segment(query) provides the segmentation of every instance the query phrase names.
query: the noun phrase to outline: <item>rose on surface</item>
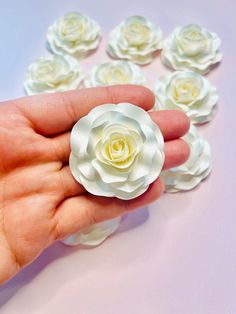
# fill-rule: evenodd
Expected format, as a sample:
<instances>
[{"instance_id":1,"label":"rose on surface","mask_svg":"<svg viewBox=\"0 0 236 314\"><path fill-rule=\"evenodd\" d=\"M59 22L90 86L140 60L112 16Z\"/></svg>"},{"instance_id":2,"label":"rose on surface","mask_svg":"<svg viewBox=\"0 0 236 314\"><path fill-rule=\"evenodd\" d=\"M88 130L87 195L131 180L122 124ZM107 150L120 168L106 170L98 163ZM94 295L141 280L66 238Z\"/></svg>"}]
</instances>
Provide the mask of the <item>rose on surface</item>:
<instances>
[{"instance_id":1,"label":"rose on surface","mask_svg":"<svg viewBox=\"0 0 236 314\"><path fill-rule=\"evenodd\" d=\"M76 123L71 132L71 152L69 161L69 165L72 173L76 180L84 186L87 191L95 195L111 197L116 197L122 199L131 199L140 195L146 191L151 183L156 180L162 169L164 161L164 142L163 137L159 128L151 119L148 113L142 109L129 103L122 103L117 105L111 104L107 104L99 106L90 111L88 115L82 118Z\"/></svg>"},{"instance_id":2,"label":"rose on surface","mask_svg":"<svg viewBox=\"0 0 236 314\"><path fill-rule=\"evenodd\" d=\"M177 71L162 77L155 85L153 90L156 96L156 100L155 109L162 110L181 110L185 112L190 119L192 123L204 123L210 121L213 117L215 106L218 100L218 96L216 88L211 85L208 80L199 74L188 70L183 71Z\"/></svg>"},{"instance_id":3,"label":"rose on surface","mask_svg":"<svg viewBox=\"0 0 236 314\"><path fill-rule=\"evenodd\" d=\"M105 221L95 224L92 226L74 234L64 239L62 242L67 245L72 246L82 244L80 245L93 246L97 246L101 244L104 240L112 234L118 229L120 225L121 219L120 217Z\"/></svg>"},{"instance_id":4,"label":"rose on surface","mask_svg":"<svg viewBox=\"0 0 236 314\"><path fill-rule=\"evenodd\" d=\"M81 58L85 57L91 51L97 48L99 44L101 37L101 28L94 20L87 16L81 13L74 12L68 13L56 20L53 25L49 27L47 34L47 39L50 49L56 54L69 54Z\"/></svg>"},{"instance_id":5,"label":"rose on surface","mask_svg":"<svg viewBox=\"0 0 236 314\"><path fill-rule=\"evenodd\" d=\"M77 60L69 56L60 56L51 55L40 58L30 65L26 77L24 84L25 91L29 95L44 93L61 92L78 88L83 80L84 76L80 66Z\"/></svg>"},{"instance_id":6,"label":"rose on surface","mask_svg":"<svg viewBox=\"0 0 236 314\"><path fill-rule=\"evenodd\" d=\"M91 87L111 85L124 84L131 84L144 85L146 82L144 75L143 75L139 66L130 62L126 61L112 61L110 62L105 62L92 68L90 72L84 82L85 87Z\"/></svg>"},{"instance_id":7,"label":"rose on surface","mask_svg":"<svg viewBox=\"0 0 236 314\"><path fill-rule=\"evenodd\" d=\"M212 167L212 162L210 146L208 142L201 136L195 127L191 124L190 130L183 138L190 148L190 155L187 161L183 165L163 171L161 175L162 180L165 184L165 192L175 192L191 190L195 187L204 179L210 174Z\"/></svg>"},{"instance_id":8,"label":"rose on surface","mask_svg":"<svg viewBox=\"0 0 236 314\"><path fill-rule=\"evenodd\" d=\"M193 24L189 25L175 28L171 34L163 43L163 48L161 57L163 62L169 67L177 70L190 69L195 71L201 74L206 74L210 70L211 66L219 62L222 58L222 54L219 50L221 45L221 41L217 34L209 31L201 26Z\"/></svg>"},{"instance_id":9,"label":"rose on surface","mask_svg":"<svg viewBox=\"0 0 236 314\"><path fill-rule=\"evenodd\" d=\"M143 17L139 16L132 16L129 17L115 28L110 34L109 39L107 50L110 55L115 58L129 60L135 63L140 64L146 64L151 62L154 57L154 52L162 48L162 33L161 29L153 24L149 21Z\"/></svg>"}]
</instances>

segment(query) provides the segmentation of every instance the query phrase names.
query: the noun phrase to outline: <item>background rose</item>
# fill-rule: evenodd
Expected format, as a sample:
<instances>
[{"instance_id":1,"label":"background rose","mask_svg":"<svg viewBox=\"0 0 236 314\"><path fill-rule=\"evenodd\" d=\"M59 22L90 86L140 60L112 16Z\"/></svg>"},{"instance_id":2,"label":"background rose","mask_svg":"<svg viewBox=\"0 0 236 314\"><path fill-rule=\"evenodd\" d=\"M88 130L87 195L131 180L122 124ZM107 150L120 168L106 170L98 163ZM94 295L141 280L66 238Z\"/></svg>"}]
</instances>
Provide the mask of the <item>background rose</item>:
<instances>
[{"instance_id":1,"label":"background rose","mask_svg":"<svg viewBox=\"0 0 236 314\"><path fill-rule=\"evenodd\" d=\"M156 96L156 101L155 108L163 110L172 109L182 110L186 113L193 123L202 123L207 122L211 120L213 116L213 110L218 100L218 95L215 87L212 86L207 79L196 73L195 72L186 70L187 71L177 71L171 74L167 75L163 77L155 84L154 88L154 92Z\"/></svg>"},{"instance_id":2,"label":"background rose","mask_svg":"<svg viewBox=\"0 0 236 314\"><path fill-rule=\"evenodd\" d=\"M80 232L74 234L68 237L62 241L64 244L72 246L74 245L78 245L80 244L90 246L96 246L100 244L108 237L118 229L121 221L121 217L117 217L119 218L116 218L98 223Z\"/></svg>"},{"instance_id":3,"label":"background rose","mask_svg":"<svg viewBox=\"0 0 236 314\"><path fill-rule=\"evenodd\" d=\"M153 53L158 50L162 48L162 32L160 28L155 26L150 22L143 17L139 16L131 16L124 21L113 30L110 35L107 50L109 54L113 57L117 58L130 60L136 63L141 64L146 64L151 62L153 58Z\"/></svg>"},{"instance_id":4,"label":"background rose","mask_svg":"<svg viewBox=\"0 0 236 314\"><path fill-rule=\"evenodd\" d=\"M47 34L47 40L51 50L56 54L67 54L74 55L78 57L85 57L90 51L95 49L98 47L101 36L101 30L99 25L93 20L89 17L83 14L75 12L66 14L57 20L56 20L54 24L49 27Z\"/></svg>"},{"instance_id":5,"label":"background rose","mask_svg":"<svg viewBox=\"0 0 236 314\"><path fill-rule=\"evenodd\" d=\"M197 186L200 182L208 176L211 171L212 167L212 163L210 146L206 140L201 137L196 128L192 125L188 133L183 138L188 144L190 148L190 155L187 161L182 165L162 172L161 177L165 184L165 188L166 192L177 192L183 190L190 190Z\"/></svg>"},{"instance_id":6,"label":"background rose","mask_svg":"<svg viewBox=\"0 0 236 314\"><path fill-rule=\"evenodd\" d=\"M131 84L144 85L146 81L144 76L141 71L140 67L130 62L124 61L113 61L111 62L106 62L96 66L92 69L84 83L86 87L90 87L110 85L123 84Z\"/></svg>"},{"instance_id":7,"label":"background rose","mask_svg":"<svg viewBox=\"0 0 236 314\"><path fill-rule=\"evenodd\" d=\"M204 28L193 24L191 24L184 27L179 27L175 28L171 35L165 40L163 44L162 59L164 63L170 67L175 69L180 70L188 68L200 73L203 74L207 73L210 69L210 66L218 62L222 59L222 55L219 51L221 41L217 34L210 32Z\"/></svg>"},{"instance_id":8,"label":"background rose","mask_svg":"<svg viewBox=\"0 0 236 314\"><path fill-rule=\"evenodd\" d=\"M136 106L127 103L123 103L118 105L108 104L94 108L91 112L76 123L72 130L71 139L70 169L76 180L79 181L91 194L113 197L115 196L122 199L131 199L140 195L146 191L148 187L159 175L164 163L164 142L160 130L144 110Z\"/></svg>"},{"instance_id":9,"label":"background rose","mask_svg":"<svg viewBox=\"0 0 236 314\"><path fill-rule=\"evenodd\" d=\"M74 89L78 88L82 81L84 77L81 69L77 60L69 56L62 57L62 56L49 55L49 56L39 58L39 59L29 66L29 68L24 85L26 93L30 95L42 93L60 92Z\"/></svg>"}]
</instances>

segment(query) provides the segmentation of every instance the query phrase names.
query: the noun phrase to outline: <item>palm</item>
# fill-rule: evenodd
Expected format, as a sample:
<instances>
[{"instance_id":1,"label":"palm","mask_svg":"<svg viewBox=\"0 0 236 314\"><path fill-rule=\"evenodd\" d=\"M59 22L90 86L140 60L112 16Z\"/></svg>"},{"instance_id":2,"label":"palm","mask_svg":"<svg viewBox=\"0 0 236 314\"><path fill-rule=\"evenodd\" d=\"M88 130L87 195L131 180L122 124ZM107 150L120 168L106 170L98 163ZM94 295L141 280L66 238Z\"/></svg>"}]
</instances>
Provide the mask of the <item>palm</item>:
<instances>
[{"instance_id":1,"label":"palm","mask_svg":"<svg viewBox=\"0 0 236 314\"><path fill-rule=\"evenodd\" d=\"M131 101L131 93L134 102L149 109L153 101L151 94L141 88L134 87L136 96L130 87L113 87L107 94L107 89L92 89L87 92L88 97L83 98L85 91L68 93L63 95L48 95L33 97L3 104L0 108L0 220L0 282L4 282L12 276L22 267L34 260L44 249L55 241L94 223L123 214L131 209L143 206L159 197L162 187L160 181L156 181L156 188L146 193L146 197L126 202L120 200L97 197L88 194L73 178L68 168L69 144L69 131L74 123L94 106L102 103L111 102ZM169 132L166 126L177 117L169 112L165 116L152 113L153 118L160 126L167 140L165 167L174 166L184 161L188 153L185 144L177 138L185 133L188 127L188 123L184 116L176 113L182 121L182 125L178 122ZM75 108L80 101L84 101L84 105L79 110ZM145 93L145 97L138 98L137 91ZM172 156L179 149L179 155Z\"/></svg>"}]
</instances>

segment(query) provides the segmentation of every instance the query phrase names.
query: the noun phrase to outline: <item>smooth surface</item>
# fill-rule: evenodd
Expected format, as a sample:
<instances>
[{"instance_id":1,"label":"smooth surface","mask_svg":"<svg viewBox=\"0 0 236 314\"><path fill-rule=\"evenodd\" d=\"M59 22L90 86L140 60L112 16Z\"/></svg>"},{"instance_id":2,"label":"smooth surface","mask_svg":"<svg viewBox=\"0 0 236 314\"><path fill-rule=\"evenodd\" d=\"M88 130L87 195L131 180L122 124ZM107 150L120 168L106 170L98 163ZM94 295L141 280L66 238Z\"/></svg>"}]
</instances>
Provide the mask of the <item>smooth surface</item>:
<instances>
[{"instance_id":1,"label":"smooth surface","mask_svg":"<svg viewBox=\"0 0 236 314\"><path fill-rule=\"evenodd\" d=\"M64 313L91 314L236 314L236 146L235 133L236 105L234 101L236 77L235 6L233 1L216 0L209 1L201 0L192 2L185 0L175 1L135 0L104 1L76 0L6 1L0 0L0 36L1 40L0 59L0 99L9 99L23 95L22 85L27 67L34 59L46 53L45 44L45 34L48 26L60 15L73 10L81 11L88 14L100 23L105 33L127 16L133 14L141 14L162 26L165 36L177 25L196 22L218 33L223 41L223 63L206 77L219 89L220 99L216 116L213 121L199 129L209 141L212 147L214 166L212 175L194 191L175 195L166 195L158 202L147 209L140 210L125 218L118 232L96 249L79 250L75 248L68 248L59 243L45 251L41 257L7 284L0 288L0 313L9 314L60 314ZM161 65L159 56L151 65L143 68L151 84L162 74L170 71ZM104 51L104 46L100 46L99 51L84 62L86 66L92 65L99 60L103 61L108 59Z\"/></svg>"}]
</instances>

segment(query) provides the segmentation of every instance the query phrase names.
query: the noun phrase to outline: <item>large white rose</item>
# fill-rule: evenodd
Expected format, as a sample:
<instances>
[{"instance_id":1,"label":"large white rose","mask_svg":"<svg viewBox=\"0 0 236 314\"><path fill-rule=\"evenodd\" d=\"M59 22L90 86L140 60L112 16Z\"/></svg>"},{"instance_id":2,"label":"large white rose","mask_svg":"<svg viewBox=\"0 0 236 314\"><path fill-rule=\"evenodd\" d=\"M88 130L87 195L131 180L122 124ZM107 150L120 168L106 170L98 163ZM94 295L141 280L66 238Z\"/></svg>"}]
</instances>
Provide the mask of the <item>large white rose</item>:
<instances>
[{"instance_id":1,"label":"large white rose","mask_svg":"<svg viewBox=\"0 0 236 314\"><path fill-rule=\"evenodd\" d=\"M26 93L29 95L44 93L61 92L78 88L82 81L84 77L83 73L81 69L77 60L69 56L60 56L50 55L48 56L39 58L39 59L29 66L29 68L24 85Z\"/></svg>"},{"instance_id":2,"label":"large white rose","mask_svg":"<svg viewBox=\"0 0 236 314\"><path fill-rule=\"evenodd\" d=\"M111 32L107 49L108 52L112 57L116 58L129 60L139 64L146 64L151 62L154 56L154 52L162 48L162 33L161 29L153 24L149 21L143 17L139 16L131 16L124 21L120 24Z\"/></svg>"},{"instance_id":3,"label":"large white rose","mask_svg":"<svg viewBox=\"0 0 236 314\"><path fill-rule=\"evenodd\" d=\"M122 103L117 105L111 104L107 104L96 107L89 114L78 121L73 128L71 134L71 153L69 162L71 171L76 180L82 184L88 192L97 195L111 197L116 197L122 199L131 199L140 195L146 191L151 183L159 176L164 162L164 144L163 137L159 128L151 119L148 113L138 107L128 103Z\"/></svg>"},{"instance_id":4,"label":"large white rose","mask_svg":"<svg viewBox=\"0 0 236 314\"><path fill-rule=\"evenodd\" d=\"M102 222L95 224L92 226L74 234L62 240L63 243L70 246L78 245L97 246L102 243L105 239L115 232L119 227L121 221L120 217Z\"/></svg>"},{"instance_id":5,"label":"large white rose","mask_svg":"<svg viewBox=\"0 0 236 314\"><path fill-rule=\"evenodd\" d=\"M171 74L167 75L163 77L155 84L154 88L154 92L156 96L156 100L155 109L168 110L168 109L172 110L181 110L185 112L190 119L192 123L202 123L210 121L212 119L214 112L214 108L218 100L218 96L216 88L211 85L208 80L199 74L195 72L186 70L187 71L177 71Z\"/></svg>"},{"instance_id":6,"label":"large white rose","mask_svg":"<svg viewBox=\"0 0 236 314\"><path fill-rule=\"evenodd\" d=\"M218 62L222 59L222 53L218 50L220 49L221 41L217 34L211 32L206 29L194 24L191 24L184 27L179 27L175 28L171 35L165 40L163 44L162 59L165 64L170 67L177 70L182 70L187 68L195 71L201 74L207 73L212 65Z\"/></svg>"},{"instance_id":7,"label":"large white rose","mask_svg":"<svg viewBox=\"0 0 236 314\"><path fill-rule=\"evenodd\" d=\"M192 125L189 131L183 138L190 147L190 155L187 161L182 165L162 172L161 177L165 184L165 192L177 192L179 191L190 190L197 186L200 182L208 176L211 171L212 167L212 162L210 146L206 140L199 134L196 128Z\"/></svg>"},{"instance_id":8,"label":"large white rose","mask_svg":"<svg viewBox=\"0 0 236 314\"><path fill-rule=\"evenodd\" d=\"M106 62L96 66L92 69L87 78L84 82L85 87L91 87L111 85L122 84L131 84L144 85L146 82L144 75L143 75L139 66L130 62L126 61L114 61L110 62Z\"/></svg>"},{"instance_id":9,"label":"large white rose","mask_svg":"<svg viewBox=\"0 0 236 314\"><path fill-rule=\"evenodd\" d=\"M49 27L47 34L47 39L50 49L56 54L68 54L73 55L80 58L84 57L91 51L97 48L99 44L101 37L101 30L99 25L93 20L89 17L83 14L75 12L71 12L73 13L68 13L56 20L54 24Z\"/></svg>"}]
</instances>

